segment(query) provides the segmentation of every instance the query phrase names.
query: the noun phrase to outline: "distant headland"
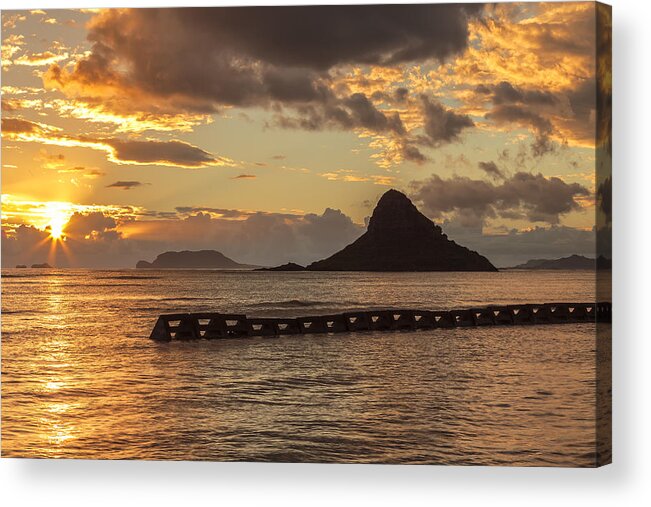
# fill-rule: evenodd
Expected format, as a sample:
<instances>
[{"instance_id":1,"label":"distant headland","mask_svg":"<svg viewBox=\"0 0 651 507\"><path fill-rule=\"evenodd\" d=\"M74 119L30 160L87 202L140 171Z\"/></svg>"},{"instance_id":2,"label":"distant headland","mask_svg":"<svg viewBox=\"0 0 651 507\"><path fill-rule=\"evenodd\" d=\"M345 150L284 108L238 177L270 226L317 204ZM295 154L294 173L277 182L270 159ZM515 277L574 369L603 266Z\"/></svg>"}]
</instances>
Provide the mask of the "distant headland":
<instances>
[{"instance_id":1,"label":"distant headland","mask_svg":"<svg viewBox=\"0 0 651 507\"><path fill-rule=\"evenodd\" d=\"M504 269L540 270L593 270L597 269L602 270L607 270L612 268L612 261L601 255L596 259L587 257L580 255L572 255L567 257L556 259L533 259L519 265Z\"/></svg>"}]
</instances>

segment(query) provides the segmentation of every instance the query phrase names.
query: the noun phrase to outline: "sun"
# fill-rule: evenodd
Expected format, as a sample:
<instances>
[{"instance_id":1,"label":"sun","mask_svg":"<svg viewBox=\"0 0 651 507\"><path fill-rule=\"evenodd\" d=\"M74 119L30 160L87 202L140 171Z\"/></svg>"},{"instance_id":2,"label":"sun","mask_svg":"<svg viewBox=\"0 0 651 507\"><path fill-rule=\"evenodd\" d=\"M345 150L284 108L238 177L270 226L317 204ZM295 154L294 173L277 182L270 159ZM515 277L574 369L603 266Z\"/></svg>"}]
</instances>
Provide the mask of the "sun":
<instances>
[{"instance_id":1,"label":"sun","mask_svg":"<svg viewBox=\"0 0 651 507\"><path fill-rule=\"evenodd\" d=\"M70 215L69 210L64 208L63 206L48 206L47 214L48 220L47 227L50 237L54 240L61 240L64 235L64 229L69 219Z\"/></svg>"}]
</instances>

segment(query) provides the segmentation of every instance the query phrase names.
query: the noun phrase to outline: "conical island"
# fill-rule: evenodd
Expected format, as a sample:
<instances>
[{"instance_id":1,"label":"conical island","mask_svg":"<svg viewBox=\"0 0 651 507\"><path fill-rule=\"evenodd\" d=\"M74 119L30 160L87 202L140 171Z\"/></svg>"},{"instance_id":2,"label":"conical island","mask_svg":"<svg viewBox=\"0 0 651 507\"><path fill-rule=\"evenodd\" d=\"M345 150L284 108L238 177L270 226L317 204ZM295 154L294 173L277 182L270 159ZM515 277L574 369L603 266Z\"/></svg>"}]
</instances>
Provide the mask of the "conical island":
<instances>
[{"instance_id":1,"label":"conical island","mask_svg":"<svg viewBox=\"0 0 651 507\"><path fill-rule=\"evenodd\" d=\"M406 195L396 190L391 189L382 196L373 212L366 232L354 242L328 258L312 263L306 269L320 271L497 271L490 261L481 255L448 239L439 226L435 224L418 210Z\"/></svg>"}]
</instances>

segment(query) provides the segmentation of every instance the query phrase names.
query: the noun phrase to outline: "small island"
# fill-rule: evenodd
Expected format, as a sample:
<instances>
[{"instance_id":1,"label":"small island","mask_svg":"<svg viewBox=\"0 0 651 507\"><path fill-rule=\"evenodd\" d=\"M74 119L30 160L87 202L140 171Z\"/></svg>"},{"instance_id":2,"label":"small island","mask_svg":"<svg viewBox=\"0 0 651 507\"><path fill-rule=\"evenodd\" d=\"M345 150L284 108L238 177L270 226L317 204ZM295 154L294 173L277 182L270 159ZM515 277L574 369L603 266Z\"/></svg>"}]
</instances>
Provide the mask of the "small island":
<instances>
[{"instance_id":1,"label":"small island","mask_svg":"<svg viewBox=\"0 0 651 507\"><path fill-rule=\"evenodd\" d=\"M255 271L305 271L306 269L305 267L298 264L292 262L288 262L288 263L274 267L264 267L256 269Z\"/></svg>"},{"instance_id":2,"label":"small island","mask_svg":"<svg viewBox=\"0 0 651 507\"><path fill-rule=\"evenodd\" d=\"M47 263L37 263L31 265L31 268L46 269L50 269L53 267Z\"/></svg>"}]
</instances>

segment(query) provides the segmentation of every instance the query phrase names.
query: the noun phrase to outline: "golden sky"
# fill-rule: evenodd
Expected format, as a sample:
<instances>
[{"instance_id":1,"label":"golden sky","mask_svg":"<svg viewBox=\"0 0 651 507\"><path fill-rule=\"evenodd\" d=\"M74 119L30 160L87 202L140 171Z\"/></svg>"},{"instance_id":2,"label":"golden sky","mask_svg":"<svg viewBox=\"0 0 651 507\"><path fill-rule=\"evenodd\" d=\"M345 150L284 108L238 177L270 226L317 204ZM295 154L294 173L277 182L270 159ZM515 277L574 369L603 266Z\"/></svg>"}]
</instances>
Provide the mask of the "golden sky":
<instances>
[{"instance_id":1,"label":"golden sky","mask_svg":"<svg viewBox=\"0 0 651 507\"><path fill-rule=\"evenodd\" d=\"M596 149L610 149L602 135L596 147L597 77L595 3L555 3L283 8L142 9L2 11L2 190L3 266L49 260L59 265L125 267L169 249L215 248L241 262L271 265L291 260L306 263L327 256L358 237L380 194L392 187L403 191L454 239L483 253L499 267L531 258L594 252L595 194L602 181L595 181ZM609 66L599 61L600 76L609 74Z\"/></svg>"}]
</instances>

